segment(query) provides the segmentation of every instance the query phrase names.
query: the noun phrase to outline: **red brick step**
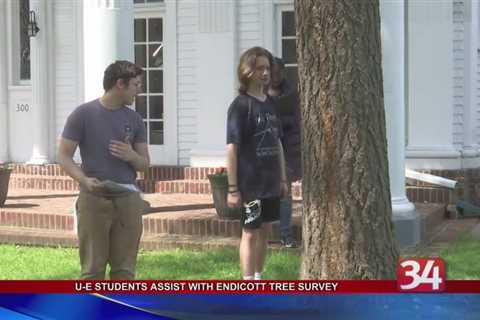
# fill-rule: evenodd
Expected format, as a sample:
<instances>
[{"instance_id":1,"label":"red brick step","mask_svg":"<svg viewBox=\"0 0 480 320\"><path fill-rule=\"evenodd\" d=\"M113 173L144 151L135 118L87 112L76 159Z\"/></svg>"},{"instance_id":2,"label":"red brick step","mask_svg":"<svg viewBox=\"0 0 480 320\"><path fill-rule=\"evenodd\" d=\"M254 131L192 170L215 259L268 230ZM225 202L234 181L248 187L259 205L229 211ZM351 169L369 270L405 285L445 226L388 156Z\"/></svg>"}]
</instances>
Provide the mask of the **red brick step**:
<instances>
[{"instance_id":1,"label":"red brick step","mask_svg":"<svg viewBox=\"0 0 480 320\"><path fill-rule=\"evenodd\" d=\"M0 226L0 243L5 243L23 245L48 246L55 247L78 247L78 241L74 233L70 232L25 228L17 228ZM140 249L147 250L176 249L178 248L187 249L215 249L228 247L237 249L239 240L234 238L202 237L194 236L162 234L156 235L143 236L140 243Z\"/></svg>"},{"instance_id":2,"label":"red brick step","mask_svg":"<svg viewBox=\"0 0 480 320\"><path fill-rule=\"evenodd\" d=\"M142 173L139 175L139 179L154 180L154 181L165 180L207 180L207 175L223 170L220 168L216 168L176 166L152 166L148 171L146 175ZM61 167L57 164L36 165L14 164L12 175L43 177L47 177L51 178L56 177L70 178Z\"/></svg>"}]
</instances>

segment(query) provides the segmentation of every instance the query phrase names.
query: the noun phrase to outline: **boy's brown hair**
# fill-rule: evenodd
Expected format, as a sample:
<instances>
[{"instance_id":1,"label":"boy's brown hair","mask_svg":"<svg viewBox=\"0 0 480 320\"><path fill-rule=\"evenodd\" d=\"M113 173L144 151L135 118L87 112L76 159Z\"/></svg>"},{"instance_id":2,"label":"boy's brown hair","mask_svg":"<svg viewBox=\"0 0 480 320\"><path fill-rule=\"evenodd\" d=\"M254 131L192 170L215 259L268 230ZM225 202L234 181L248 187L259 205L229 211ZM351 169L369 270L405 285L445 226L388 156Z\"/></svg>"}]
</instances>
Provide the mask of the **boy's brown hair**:
<instances>
[{"instance_id":1,"label":"boy's brown hair","mask_svg":"<svg viewBox=\"0 0 480 320\"><path fill-rule=\"evenodd\" d=\"M273 63L273 55L267 50L261 47L252 47L244 52L241 56L237 70L237 74L240 84L239 89L238 89L241 94L245 94L248 88L249 83L255 71L256 63L256 59L261 56L266 57L269 61L271 67Z\"/></svg>"},{"instance_id":2,"label":"boy's brown hair","mask_svg":"<svg viewBox=\"0 0 480 320\"><path fill-rule=\"evenodd\" d=\"M129 80L138 76L142 74L143 72L142 68L133 63L129 61L123 60L118 60L108 66L104 72L103 85L104 90L107 91L114 87L118 79L123 79L126 83L128 85Z\"/></svg>"}]
</instances>

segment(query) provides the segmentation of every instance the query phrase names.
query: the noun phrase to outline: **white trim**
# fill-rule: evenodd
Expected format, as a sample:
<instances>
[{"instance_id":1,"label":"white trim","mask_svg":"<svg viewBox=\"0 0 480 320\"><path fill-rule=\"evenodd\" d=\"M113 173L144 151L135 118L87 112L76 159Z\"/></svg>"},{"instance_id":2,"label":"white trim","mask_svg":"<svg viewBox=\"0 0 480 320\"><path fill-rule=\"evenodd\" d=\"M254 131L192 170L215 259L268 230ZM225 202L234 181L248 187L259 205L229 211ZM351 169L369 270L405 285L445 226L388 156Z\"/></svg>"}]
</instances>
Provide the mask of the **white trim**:
<instances>
[{"instance_id":1,"label":"white trim","mask_svg":"<svg viewBox=\"0 0 480 320\"><path fill-rule=\"evenodd\" d=\"M52 95L52 83L53 67L50 47L52 46L53 32L53 6L51 1L33 0L30 3L30 9L37 13L40 31L35 38L30 38L31 58L32 103L32 109L31 116L33 121L32 126L33 131L31 156L27 163L30 164L42 164L49 163L51 159L50 150L51 143L50 138L50 133L51 127L49 123L51 119L50 115L52 108L54 98Z\"/></svg>"},{"instance_id":2,"label":"white trim","mask_svg":"<svg viewBox=\"0 0 480 320\"><path fill-rule=\"evenodd\" d=\"M13 45L12 43L13 39L12 16L12 0L6 0L6 34L7 64L6 68L7 74L7 82L9 86L13 84L13 79L12 74L13 76L12 67L13 63L12 62L12 49L11 49Z\"/></svg>"},{"instance_id":3,"label":"white trim","mask_svg":"<svg viewBox=\"0 0 480 320\"><path fill-rule=\"evenodd\" d=\"M76 41L73 42L76 44L75 57L75 61L77 61L76 70L77 75L76 94L76 98L77 106L85 102L85 92L84 55L84 7L82 1L74 1L74 20L74 26L76 26L76 33L73 35L76 37Z\"/></svg>"},{"instance_id":4,"label":"white trim","mask_svg":"<svg viewBox=\"0 0 480 320\"><path fill-rule=\"evenodd\" d=\"M163 22L164 63L162 68L151 68L151 70L163 70L163 94L153 94L150 96L164 96L163 102L164 112L163 119L164 141L164 145L149 145L151 163L155 165L178 165L178 140L177 89L177 45L176 41L177 25L177 5L176 1L168 1L168 2L151 5L135 5L134 12L134 18L162 18Z\"/></svg>"},{"instance_id":5,"label":"white trim","mask_svg":"<svg viewBox=\"0 0 480 320\"><path fill-rule=\"evenodd\" d=\"M275 11L273 2L269 1L264 1L263 4L263 47L272 52L274 51L274 31L275 17L274 13Z\"/></svg>"},{"instance_id":6,"label":"white trim","mask_svg":"<svg viewBox=\"0 0 480 320\"><path fill-rule=\"evenodd\" d=\"M480 155L478 148L480 148L476 140L477 126L477 94L476 90L477 84L477 63L478 55L477 51L478 43L478 1L465 1L464 40L464 91L463 134L463 148L462 153L469 157L476 157Z\"/></svg>"},{"instance_id":7,"label":"white trim","mask_svg":"<svg viewBox=\"0 0 480 320\"><path fill-rule=\"evenodd\" d=\"M159 10L165 10L166 6L166 4L171 4L171 2L178 2L175 0L171 0L169 1L158 2L144 3L134 3L134 9L135 13L150 12Z\"/></svg>"},{"instance_id":8,"label":"white trim","mask_svg":"<svg viewBox=\"0 0 480 320\"><path fill-rule=\"evenodd\" d=\"M295 63L286 63L282 45L284 40L293 40L296 42L298 36L283 36L282 34L283 24L282 16L284 12L291 12L295 15L294 5L282 2L282 4L275 5L275 24L274 29L276 30L275 35L275 51L273 52L274 56L280 57L283 59L285 68L286 76L289 77L287 72L296 71L297 87L298 85L298 61L295 57ZM291 79L286 78L290 81ZM296 29L296 26L293 27ZM296 57L296 51L295 54Z\"/></svg>"},{"instance_id":9,"label":"white trim","mask_svg":"<svg viewBox=\"0 0 480 320\"><path fill-rule=\"evenodd\" d=\"M14 91L20 92L27 91L31 90L31 85L9 85L8 87L8 91L11 92L16 92Z\"/></svg>"},{"instance_id":10,"label":"white trim","mask_svg":"<svg viewBox=\"0 0 480 320\"><path fill-rule=\"evenodd\" d=\"M6 30L7 35L6 39L7 55L8 67L7 65L8 81L9 86L31 86L31 79L21 80L20 77L20 67L19 50L20 52L19 27L20 19L18 18L19 14L19 0L6 0Z\"/></svg>"},{"instance_id":11,"label":"white trim","mask_svg":"<svg viewBox=\"0 0 480 320\"><path fill-rule=\"evenodd\" d=\"M294 0L273 0L273 3L276 5L287 5L293 7L294 5Z\"/></svg>"},{"instance_id":12,"label":"white trim","mask_svg":"<svg viewBox=\"0 0 480 320\"><path fill-rule=\"evenodd\" d=\"M281 11L294 11L294 0L274 0L272 1L263 1L263 46L267 49L271 51L275 56L281 56L281 49L282 51L281 42Z\"/></svg>"},{"instance_id":13,"label":"white trim","mask_svg":"<svg viewBox=\"0 0 480 320\"><path fill-rule=\"evenodd\" d=\"M77 82L75 86L75 97L76 105L71 107L79 106L85 102L85 92L86 88L85 83L85 77L84 40L84 6L82 1L74 1L73 4L74 9L73 20L74 18L75 33L72 35L76 38L73 42L75 46L74 55L74 61L76 61L76 67L74 67L77 76L76 79ZM73 158L76 163L81 163L82 161L78 147ZM63 130L64 123L66 120L65 118L59 125L61 130ZM58 143L58 139L59 138L55 137L55 143Z\"/></svg>"},{"instance_id":14,"label":"white trim","mask_svg":"<svg viewBox=\"0 0 480 320\"><path fill-rule=\"evenodd\" d=\"M29 86L13 85L9 85L8 87L8 91L11 92L24 92L31 91L31 85Z\"/></svg>"},{"instance_id":15,"label":"white trim","mask_svg":"<svg viewBox=\"0 0 480 320\"><path fill-rule=\"evenodd\" d=\"M286 9L282 6L277 5L275 8L274 14L275 18L274 23L275 23L274 28L274 55L277 56L282 57L282 12Z\"/></svg>"},{"instance_id":16,"label":"white trim","mask_svg":"<svg viewBox=\"0 0 480 320\"><path fill-rule=\"evenodd\" d=\"M462 168L462 159L458 158L445 158L434 157L430 158L407 158L405 163L407 168L415 170L453 170Z\"/></svg>"},{"instance_id":17,"label":"white trim","mask_svg":"<svg viewBox=\"0 0 480 320\"><path fill-rule=\"evenodd\" d=\"M410 75L408 66L410 62L409 61L409 34L408 30L409 18L409 11L408 7L410 2L408 0L404 2L404 37L404 48L403 52L404 58L404 69L403 67L404 77L403 83L404 87L404 99L405 103L404 104L405 108L404 113L405 120L404 125L405 138L404 136L405 143L405 149L409 144L409 132L410 124L409 122L410 104L409 96L410 92L409 83Z\"/></svg>"},{"instance_id":18,"label":"white trim","mask_svg":"<svg viewBox=\"0 0 480 320\"><path fill-rule=\"evenodd\" d=\"M406 150L406 155L407 159L421 158L436 159L456 159L460 158L461 154L459 151L455 150L449 146L408 146Z\"/></svg>"},{"instance_id":19,"label":"white trim","mask_svg":"<svg viewBox=\"0 0 480 320\"><path fill-rule=\"evenodd\" d=\"M19 58L19 21L18 17L19 13L19 0L8 0L7 5L7 48L9 48L8 53L7 52L8 58L9 84L13 84L18 85L20 80L20 69L19 67L20 63ZM13 18L17 16L17 19Z\"/></svg>"},{"instance_id":20,"label":"white trim","mask_svg":"<svg viewBox=\"0 0 480 320\"><path fill-rule=\"evenodd\" d=\"M274 28L275 32L274 37L275 35L274 51L276 56L283 57L282 46L282 13L286 11L294 11L294 7L293 3L290 3L286 1L276 1L278 2L275 6L275 24ZM296 39L296 37L284 37L284 39L293 38L291 39ZM297 66L298 68L298 63Z\"/></svg>"},{"instance_id":21,"label":"white trim","mask_svg":"<svg viewBox=\"0 0 480 320\"><path fill-rule=\"evenodd\" d=\"M167 79L164 83L164 93L167 93L164 97L164 118L166 118L167 127L164 126L164 130L166 134L165 141L167 144L168 151L167 152L168 156L167 163L173 165L179 165L178 146L178 103L177 92L178 88L177 71L178 66L177 37L177 1L169 1L166 3L165 32L165 41L163 42L167 44L167 49L164 53L164 66L168 66L164 71L164 80Z\"/></svg>"},{"instance_id":22,"label":"white trim","mask_svg":"<svg viewBox=\"0 0 480 320\"><path fill-rule=\"evenodd\" d=\"M47 1L46 7L48 18L46 22L46 31L49 37L47 45L48 80L49 98L49 105L47 106L49 114L49 118L48 120L50 124L45 124L47 127L47 151L50 161L54 161L56 158L57 141L56 136L56 126L51 124L56 124L56 113L57 109L56 100L56 85L55 81L56 69L56 58L55 51L56 43L54 19L55 12L54 7L54 1Z\"/></svg>"},{"instance_id":23,"label":"white trim","mask_svg":"<svg viewBox=\"0 0 480 320\"><path fill-rule=\"evenodd\" d=\"M7 46L0 46L0 68L7 71L0 73L0 162L6 162L10 159L9 152L9 111L8 107L9 103L8 94L8 62ZM0 0L0 29L7 30L7 4L6 0ZM3 33L0 36L0 43L7 43L7 34Z\"/></svg>"}]
</instances>

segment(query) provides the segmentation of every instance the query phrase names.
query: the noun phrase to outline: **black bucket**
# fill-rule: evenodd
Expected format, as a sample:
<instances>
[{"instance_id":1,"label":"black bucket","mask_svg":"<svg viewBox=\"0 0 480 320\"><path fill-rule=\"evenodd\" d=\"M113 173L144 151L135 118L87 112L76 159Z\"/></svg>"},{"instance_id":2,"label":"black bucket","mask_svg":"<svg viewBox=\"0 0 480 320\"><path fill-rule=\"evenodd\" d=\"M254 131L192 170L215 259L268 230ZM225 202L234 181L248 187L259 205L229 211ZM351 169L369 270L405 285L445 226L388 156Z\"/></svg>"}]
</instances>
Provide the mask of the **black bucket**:
<instances>
[{"instance_id":1,"label":"black bucket","mask_svg":"<svg viewBox=\"0 0 480 320\"><path fill-rule=\"evenodd\" d=\"M228 178L226 174L222 173L218 173L207 176L210 182L212 195L216 211L219 217L223 219L229 219L233 220L236 219L240 219L241 215L241 208L229 208L227 204L228 182Z\"/></svg>"},{"instance_id":2,"label":"black bucket","mask_svg":"<svg viewBox=\"0 0 480 320\"><path fill-rule=\"evenodd\" d=\"M8 169L0 169L0 206L1 208L4 204L6 200L8 192L10 175L12 170Z\"/></svg>"}]
</instances>

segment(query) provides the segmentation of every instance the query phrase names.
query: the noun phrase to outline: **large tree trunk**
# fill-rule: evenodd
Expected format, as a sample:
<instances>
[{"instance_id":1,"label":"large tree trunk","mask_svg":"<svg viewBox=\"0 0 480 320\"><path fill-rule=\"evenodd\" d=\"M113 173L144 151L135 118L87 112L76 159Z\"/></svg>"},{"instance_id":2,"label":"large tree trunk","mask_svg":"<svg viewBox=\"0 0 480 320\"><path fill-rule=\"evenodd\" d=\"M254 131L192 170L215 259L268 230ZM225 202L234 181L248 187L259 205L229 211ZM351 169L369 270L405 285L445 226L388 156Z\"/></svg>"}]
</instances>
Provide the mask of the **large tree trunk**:
<instances>
[{"instance_id":1,"label":"large tree trunk","mask_svg":"<svg viewBox=\"0 0 480 320\"><path fill-rule=\"evenodd\" d=\"M381 61L380 17L378 0L297 0L295 4L300 92L302 105L303 183L303 255L301 271L301 279L394 279L398 253L393 233L389 180Z\"/></svg>"}]
</instances>

